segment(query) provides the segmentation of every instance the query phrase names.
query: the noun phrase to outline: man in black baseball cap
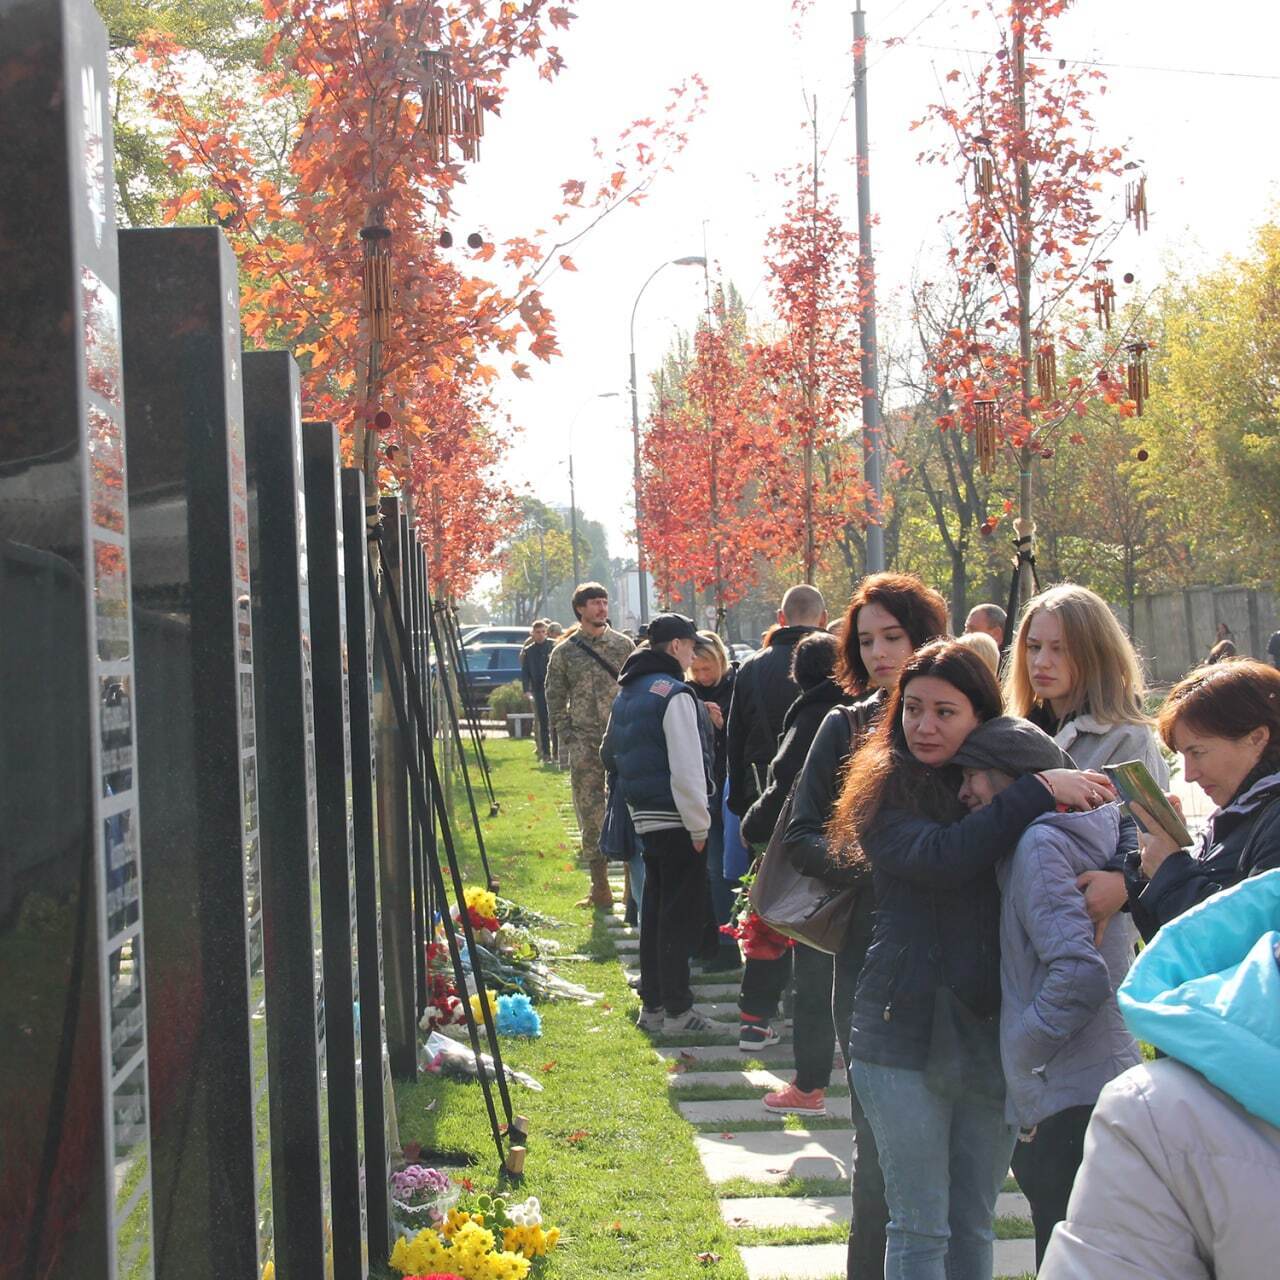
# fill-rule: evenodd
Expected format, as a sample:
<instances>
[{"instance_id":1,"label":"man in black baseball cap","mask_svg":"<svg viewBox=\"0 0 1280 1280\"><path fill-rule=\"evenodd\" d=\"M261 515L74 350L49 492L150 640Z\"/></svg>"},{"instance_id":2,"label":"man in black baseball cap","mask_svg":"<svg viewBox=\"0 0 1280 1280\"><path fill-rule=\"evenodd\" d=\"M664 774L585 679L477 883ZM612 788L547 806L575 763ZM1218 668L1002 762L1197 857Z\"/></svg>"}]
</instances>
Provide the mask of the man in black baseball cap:
<instances>
[{"instance_id":1,"label":"man in black baseball cap","mask_svg":"<svg viewBox=\"0 0 1280 1280\"><path fill-rule=\"evenodd\" d=\"M649 647L635 651L624 664L600 754L607 770L615 774L643 848L644 878L640 925L640 994L644 1006L638 1024L646 1030L688 1033L711 1030L711 1024L694 1009L689 979L689 955L702 924L706 842L710 831L714 735L707 712L684 679L692 659L697 631L692 618L665 612L649 621Z\"/></svg>"}]
</instances>

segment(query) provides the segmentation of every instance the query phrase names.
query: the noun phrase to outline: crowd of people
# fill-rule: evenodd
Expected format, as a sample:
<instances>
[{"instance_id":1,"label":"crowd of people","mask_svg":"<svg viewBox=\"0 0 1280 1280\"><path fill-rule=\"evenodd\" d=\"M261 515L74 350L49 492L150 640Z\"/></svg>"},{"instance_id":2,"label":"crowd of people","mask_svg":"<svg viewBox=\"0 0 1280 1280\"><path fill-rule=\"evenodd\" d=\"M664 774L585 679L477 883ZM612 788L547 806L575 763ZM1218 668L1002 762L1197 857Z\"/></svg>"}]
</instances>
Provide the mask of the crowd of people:
<instances>
[{"instance_id":1,"label":"crowd of people","mask_svg":"<svg viewBox=\"0 0 1280 1280\"><path fill-rule=\"evenodd\" d=\"M592 881L584 905L612 905L600 831L629 821L627 905L640 927L640 1028L691 1035L714 1029L695 1006L689 965L736 970L742 952L739 1047L748 1053L775 1042L783 993L792 990L793 1081L761 1099L767 1111L823 1116L837 1044L849 1078L854 1136L847 1276L854 1280L991 1280L996 1199L1011 1168L1032 1209L1038 1274L1051 1280L1152 1276L1249 1280L1276 1272L1280 1178L1280 669L1218 651L1152 707L1138 653L1104 600L1081 586L1061 584L1032 597L1014 620L993 604L971 611L962 637L950 638L945 599L911 574L868 575L834 624L820 592L805 583L787 590L763 647L735 667L719 637L675 612L656 615L638 644L609 626L607 591L590 582L573 594L576 627L556 644L535 630L526 649L545 753L550 733L568 745L573 795ZM821 887L824 905L840 904L839 929L816 946L804 926L774 928L737 894L750 859L762 854ZM1122 804L1108 769L1128 764L1163 792L1173 763L1216 807L1191 841L1175 793Z\"/></svg>"}]
</instances>

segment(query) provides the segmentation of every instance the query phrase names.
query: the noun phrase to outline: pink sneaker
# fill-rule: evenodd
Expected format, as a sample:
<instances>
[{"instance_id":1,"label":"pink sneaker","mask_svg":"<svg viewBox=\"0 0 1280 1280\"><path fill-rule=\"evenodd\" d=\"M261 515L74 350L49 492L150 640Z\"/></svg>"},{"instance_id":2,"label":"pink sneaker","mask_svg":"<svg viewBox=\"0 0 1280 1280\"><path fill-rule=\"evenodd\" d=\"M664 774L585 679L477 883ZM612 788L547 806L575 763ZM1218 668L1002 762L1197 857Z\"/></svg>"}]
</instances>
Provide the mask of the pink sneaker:
<instances>
[{"instance_id":1,"label":"pink sneaker","mask_svg":"<svg viewBox=\"0 0 1280 1280\"><path fill-rule=\"evenodd\" d=\"M801 1114L818 1117L826 1117L825 1092L822 1088L806 1092L799 1089L793 1083L780 1090L768 1093L764 1096L763 1103L766 1110L775 1113Z\"/></svg>"}]
</instances>

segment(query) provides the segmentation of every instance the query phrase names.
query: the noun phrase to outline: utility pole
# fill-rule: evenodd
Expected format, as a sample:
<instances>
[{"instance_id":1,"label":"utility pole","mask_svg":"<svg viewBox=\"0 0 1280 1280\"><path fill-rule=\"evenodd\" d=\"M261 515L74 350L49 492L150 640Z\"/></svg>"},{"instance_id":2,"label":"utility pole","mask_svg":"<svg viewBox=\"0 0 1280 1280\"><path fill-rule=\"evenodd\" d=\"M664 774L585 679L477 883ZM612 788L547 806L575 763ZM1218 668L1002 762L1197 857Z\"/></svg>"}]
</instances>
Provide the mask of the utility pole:
<instances>
[{"instance_id":1,"label":"utility pole","mask_svg":"<svg viewBox=\"0 0 1280 1280\"><path fill-rule=\"evenodd\" d=\"M811 204L811 244L806 391L806 424L803 463L804 505L804 582L812 583L815 570L815 547L813 519L816 334L818 319L817 280L818 127L817 100L815 95L812 110L812 140L813 150Z\"/></svg>"},{"instance_id":2,"label":"utility pole","mask_svg":"<svg viewBox=\"0 0 1280 1280\"><path fill-rule=\"evenodd\" d=\"M1019 316L1020 384L1020 415L1024 424L1025 437L1019 452L1020 477L1019 494L1019 516L1014 525L1017 534L1019 598L1025 602L1034 592L1034 571L1033 560L1035 525L1033 513L1033 452L1030 439L1032 386L1031 282L1031 185L1026 153L1026 85L1025 42L1022 15L1015 15L1011 25L1013 48L1013 71L1018 133L1016 156L1017 208L1015 222L1015 266Z\"/></svg>"},{"instance_id":3,"label":"utility pole","mask_svg":"<svg viewBox=\"0 0 1280 1280\"><path fill-rule=\"evenodd\" d=\"M573 457L571 452L568 459L570 499L571 544L575 590L582 581L578 543L576 496L574 477Z\"/></svg>"},{"instance_id":4,"label":"utility pole","mask_svg":"<svg viewBox=\"0 0 1280 1280\"><path fill-rule=\"evenodd\" d=\"M704 249L703 262L708 346L712 353L710 389L707 406L710 523L713 542L714 568L714 599L716 611L715 630L719 632L724 617L721 548L719 522L718 478L718 441L715 408L717 390L715 382L714 351L710 341L713 335L715 318L711 301L708 260L706 245L706 223L704 222Z\"/></svg>"},{"instance_id":5,"label":"utility pole","mask_svg":"<svg viewBox=\"0 0 1280 1280\"><path fill-rule=\"evenodd\" d=\"M854 81L859 231L859 266L864 475L874 497L868 504L868 523L866 527L866 568L869 573L882 572L886 567L882 520L884 495L883 484L881 409L878 381L878 358L876 316L875 272L872 245L872 216L870 199L865 16L859 0L853 16L854 42Z\"/></svg>"},{"instance_id":6,"label":"utility pole","mask_svg":"<svg viewBox=\"0 0 1280 1280\"><path fill-rule=\"evenodd\" d=\"M535 612L540 614L545 612L548 593L547 584L547 564L545 546L545 537L546 527L544 514L539 519L538 529L541 566L540 595L538 608Z\"/></svg>"}]
</instances>

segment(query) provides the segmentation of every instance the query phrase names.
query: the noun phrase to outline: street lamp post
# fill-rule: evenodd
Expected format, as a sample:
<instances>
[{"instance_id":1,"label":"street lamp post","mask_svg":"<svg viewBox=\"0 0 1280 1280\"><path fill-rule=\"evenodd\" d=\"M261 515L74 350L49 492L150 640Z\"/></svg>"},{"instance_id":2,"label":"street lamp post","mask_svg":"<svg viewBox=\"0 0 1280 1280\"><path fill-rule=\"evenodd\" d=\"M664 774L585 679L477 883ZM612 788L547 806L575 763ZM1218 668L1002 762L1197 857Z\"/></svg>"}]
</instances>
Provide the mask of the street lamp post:
<instances>
[{"instance_id":1,"label":"street lamp post","mask_svg":"<svg viewBox=\"0 0 1280 1280\"><path fill-rule=\"evenodd\" d=\"M640 623L645 625L648 621L647 585L642 534L641 505L641 465L635 333L635 321L640 300L651 282L667 265L698 266L705 268L707 264L705 256L688 256L669 260L659 265L651 274L642 286L633 305L630 322L630 389L632 421L634 465L634 494L636 521L635 534Z\"/></svg>"},{"instance_id":2,"label":"street lamp post","mask_svg":"<svg viewBox=\"0 0 1280 1280\"><path fill-rule=\"evenodd\" d=\"M577 421L586 407L595 400L606 398L617 398L621 393L616 391L591 394L582 402L570 421L568 434L569 440L568 464L570 495L571 545L575 589L582 581L577 532L577 515L573 460L573 431Z\"/></svg>"}]
</instances>

